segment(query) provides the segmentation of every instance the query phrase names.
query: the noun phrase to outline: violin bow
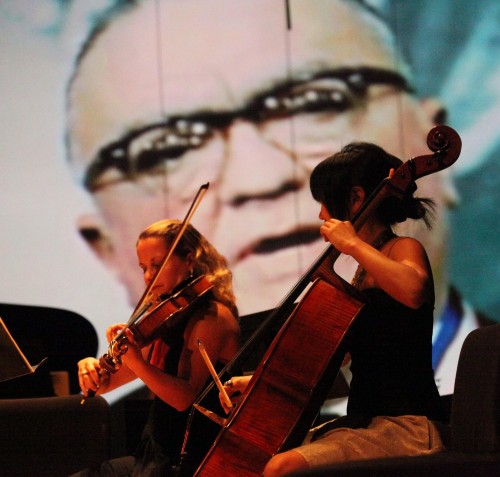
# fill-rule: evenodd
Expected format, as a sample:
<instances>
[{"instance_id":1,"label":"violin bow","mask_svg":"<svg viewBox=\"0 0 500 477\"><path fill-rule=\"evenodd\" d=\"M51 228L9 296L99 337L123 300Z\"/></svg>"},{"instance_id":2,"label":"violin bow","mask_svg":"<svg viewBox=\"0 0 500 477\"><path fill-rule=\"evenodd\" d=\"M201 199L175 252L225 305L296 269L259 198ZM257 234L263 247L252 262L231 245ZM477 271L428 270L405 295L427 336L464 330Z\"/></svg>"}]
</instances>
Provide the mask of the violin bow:
<instances>
[{"instance_id":1,"label":"violin bow","mask_svg":"<svg viewBox=\"0 0 500 477\"><path fill-rule=\"evenodd\" d=\"M148 285L132 314L126 326L115 338L116 341L123 333L125 329L130 328L147 310L150 306L152 302L147 302L152 288L155 284L160 274L161 274L176 248L186 229L189 224L191 219L202 200L209 187L209 182L201 185L190 206L181 224L181 226L170 248L168 253L161 263L161 265Z\"/></svg>"}]
</instances>

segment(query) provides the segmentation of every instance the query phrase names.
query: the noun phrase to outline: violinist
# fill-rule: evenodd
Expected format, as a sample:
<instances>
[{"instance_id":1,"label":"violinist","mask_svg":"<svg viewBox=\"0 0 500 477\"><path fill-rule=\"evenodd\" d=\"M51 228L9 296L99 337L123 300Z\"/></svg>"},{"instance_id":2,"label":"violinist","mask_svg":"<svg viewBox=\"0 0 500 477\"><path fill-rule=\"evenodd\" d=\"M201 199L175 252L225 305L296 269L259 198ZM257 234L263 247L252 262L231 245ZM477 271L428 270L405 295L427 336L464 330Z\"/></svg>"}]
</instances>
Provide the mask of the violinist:
<instances>
[{"instance_id":1,"label":"violinist","mask_svg":"<svg viewBox=\"0 0 500 477\"><path fill-rule=\"evenodd\" d=\"M300 447L275 454L265 467L264 477L274 477L297 471L362 459L427 454L441 451L444 446L439 431L439 421L443 420L440 399L434 379L431 358L431 344L435 294L432 274L427 255L421 243L413 238L396 235L394 226L409 219L420 220L429 227L433 209L433 200L415 197L410 191L403 199L396 196L385 198L357 232L351 221L380 182L403 163L374 144L358 142L347 145L341 151L319 163L312 172L309 185L313 196L320 205L319 217L323 222L320 231L322 237L344 255L339 258L352 261L357 267L351 282L365 296L365 305L351 326L347 340L347 349L350 356L352 377L346 415L311 430ZM244 391L248 377L235 377L224 384L229 395Z\"/></svg>"},{"instance_id":2,"label":"violinist","mask_svg":"<svg viewBox=\"0 0 500 477\"><path fill-rule=\"evenodd\" d=\"M231 360L239 348L239 331L238 314L232 287L232 275L223 256L192 226L188 225L165 265L156 273L167 255L181 227L181 222L174 220L164 220L152 224L140 234L136 246L138 260L147 287L156 274L151 293L160 302L187 286L195 277L204 276L213 287L190 307L187 312L173 327L169 327L149 345L140 347L131 329L124 329L128 349L121 357L121 367L114 373L103 373L98 359L88 357L78 362L78 373L80 386L85 397L90 391L101 395L137 378L143 381L154 396L149 418L143 433L143 438L135 456L116 459L103 463L98 470L86 470L77 475L86 476L136 476L169 475L169 469L178 464L188 418L191 406L210 378L210 372L199 351L197 340L202 342L211 361L218 370ZM203 416L199 416L197 421L193 420L187 451L187 466L196 466L196 462L204 456L219 430L216 425ZM125 327L124 323L110 326L106 333L108 341L113 340ZM215 391L212 401L218 403L218 397Z\"/></svg>"}]
</instances>

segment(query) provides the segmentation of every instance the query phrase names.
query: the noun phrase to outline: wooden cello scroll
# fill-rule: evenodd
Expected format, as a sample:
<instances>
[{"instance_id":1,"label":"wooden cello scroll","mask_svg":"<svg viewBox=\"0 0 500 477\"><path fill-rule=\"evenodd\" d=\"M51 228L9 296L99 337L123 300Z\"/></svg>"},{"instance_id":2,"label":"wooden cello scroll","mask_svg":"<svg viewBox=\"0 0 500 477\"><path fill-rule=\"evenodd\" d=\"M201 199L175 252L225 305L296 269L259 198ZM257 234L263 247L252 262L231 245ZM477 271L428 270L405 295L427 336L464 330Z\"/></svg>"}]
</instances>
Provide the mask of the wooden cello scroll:
<instances>
[{"instance_id":1,"label":"wooden cello scroll","mask_svg":"<svg viewBox=\"0 0 500 477\"><path fill-rule=\"evenodd\" d=\"M364 305L361 294L334 273L333 265L340 253L330 244L301 279L278 310L292 311L257 368L244 394L225 422L217 439L194 475L198 477L218 477L222 475L244 477L261 476L266 464L274 454L300 445L318 413L339 370L345 354L349 328ZM401 165L391 177L385 179L367 200L352 222L357 231L385 198L392 196L401 196L414 191L416 180L426 175L445 169L455 162L461 151L461 139L454 130L446 126L437 126L429 132L427 144L434 154L413 158ZM293 303L308 285L308 289L297 305Z\"/></svg>"}]
</instances>

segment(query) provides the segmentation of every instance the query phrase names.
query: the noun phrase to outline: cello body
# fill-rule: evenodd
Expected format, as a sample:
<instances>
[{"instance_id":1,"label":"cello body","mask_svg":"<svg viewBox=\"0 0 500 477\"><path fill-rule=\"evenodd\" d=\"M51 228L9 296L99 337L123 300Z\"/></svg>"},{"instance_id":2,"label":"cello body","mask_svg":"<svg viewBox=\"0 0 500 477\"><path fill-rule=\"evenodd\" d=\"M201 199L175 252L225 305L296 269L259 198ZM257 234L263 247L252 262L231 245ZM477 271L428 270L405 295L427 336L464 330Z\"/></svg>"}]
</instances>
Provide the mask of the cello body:
<instances>
[{"instance_id":1,"label":"cello body","mask_svg":"<svg viewBox=\"0 0 500 477\"><path fill-rule=\"evenodd\" d=\"M345 353L345 338L350 325L363 307L363 303L321 278L316 278L304 297L282 327L252 378L238 407L231 416L195 475L219 477L225 475L237 475L241 477L261 475L265 465L275 453L299 445L315 419L317 411L324 401L341 366ZM261 416L272 416L272 420L259 418Z\"/></svg>"},{"instance_id":2,"label":"cello body","mask_svg":"<svg viewBox=\"0 0 500 477\"><path fill-rule=\"evenodd\" d=\"M313 264L296 286L280 309L287 310L293 309L257 368L241 399L224 424L216 440L193 476L202 477L236 476L240 477L261 476L265 466L273 455L300 445L315 419L334 382L346 353L350 327L364 306L362 295L334 273L333 264L340 254L331 244ZM359 231L368 218L385 199L392 196L401 197L416 190L415 179L445 169L455 162L461 151L461 139L453 129L447 126L437 126L428 133L427 145L435 153L410 159L384 180L365 202L351 223ZM305 288L309 287L296 306L295 302Z\"/></svg>"}]
</instances>

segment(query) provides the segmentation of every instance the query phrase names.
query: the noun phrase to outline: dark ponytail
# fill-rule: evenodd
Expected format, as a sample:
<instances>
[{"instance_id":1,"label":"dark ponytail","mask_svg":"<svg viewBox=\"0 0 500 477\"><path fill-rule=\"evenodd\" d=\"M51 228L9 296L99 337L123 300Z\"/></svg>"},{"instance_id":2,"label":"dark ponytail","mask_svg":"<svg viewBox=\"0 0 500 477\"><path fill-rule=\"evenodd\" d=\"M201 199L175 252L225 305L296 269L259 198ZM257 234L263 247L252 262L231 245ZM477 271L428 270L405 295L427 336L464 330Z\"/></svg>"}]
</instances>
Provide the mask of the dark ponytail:
<instances>
[{"instance_id":1,"label":"dark ponytail","mask_svg":"<svg viewBox=\"0 0 500 477\"><path fill-rule=\"evenodd\" d=\"M379 207L376 212L379 219L386 225L392 225L406 221L408 219L423 220L427 228L431 230L434 217L435 202L431 199L414 197L412 194L405 196L403 199L393 196L386 198Z\"/></svg>"}]
</instances>

